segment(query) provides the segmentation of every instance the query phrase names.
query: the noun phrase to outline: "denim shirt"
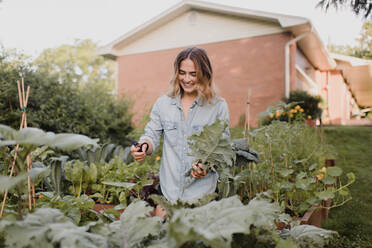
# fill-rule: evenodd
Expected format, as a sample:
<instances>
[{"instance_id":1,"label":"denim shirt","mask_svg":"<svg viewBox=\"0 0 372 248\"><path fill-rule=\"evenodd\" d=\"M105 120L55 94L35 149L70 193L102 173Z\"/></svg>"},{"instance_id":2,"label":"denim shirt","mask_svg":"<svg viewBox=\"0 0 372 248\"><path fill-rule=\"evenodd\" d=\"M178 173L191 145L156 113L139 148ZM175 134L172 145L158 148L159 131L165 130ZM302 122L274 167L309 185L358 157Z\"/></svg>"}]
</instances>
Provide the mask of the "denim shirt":
<instances>
[{"instance_id":1,"label":"denim shirt","mask_svg":"<svg viewBox=\"0 0 372 248\"><path fill-rule=\"evenodd\" d=\"M186 180L185 172L189 171L195 159L189 155L191 151L188 144L188 137L196 132L200 132L204 125L209 125L215 122L217 119L229 121L229 113L227 103L223 98L213 99L211 104L206 103L197 98L190 107L187 120L185 119L180 100L180 96L174 98L164 95L155 102L150 115L151 120L146 126L143 134L140 139L140 143L146 139L152 143L153 151L159 146L161 135L164 135L163 150L159 175L161 189L164 196L170 201L175 201L178 199L187 200L199 198L204 194L209 194L215 191L217 183L217 175L213 172L209 172L204 178L198 179L193 179L191 183L184 187ZM228 127L223 135L230 136Z\"/></svg>"}]
</instances>

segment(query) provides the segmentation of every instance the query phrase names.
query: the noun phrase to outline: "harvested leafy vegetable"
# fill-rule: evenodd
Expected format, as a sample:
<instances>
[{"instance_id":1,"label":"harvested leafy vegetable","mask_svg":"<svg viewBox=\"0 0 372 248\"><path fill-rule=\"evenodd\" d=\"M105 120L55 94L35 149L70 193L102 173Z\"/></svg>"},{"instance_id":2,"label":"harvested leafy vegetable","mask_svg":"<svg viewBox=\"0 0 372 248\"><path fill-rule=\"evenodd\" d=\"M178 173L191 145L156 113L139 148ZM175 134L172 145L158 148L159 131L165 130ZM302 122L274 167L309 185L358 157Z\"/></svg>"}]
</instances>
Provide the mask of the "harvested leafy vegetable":
<instances>
[{"instance_id":1,"label":"harvested leafy vegetable","mask_svg":"<svg viewBox=\"0 0 372 248\"><path fill-rule=\"evenodd\" d=\"M221 171L228 166L232 167L236 157L235 153L232 149L229 137L224 135L224 131L228 128L228 123L224 121L220 120L216 120L213 124L204 126L203 130L199 133L194 134L188 138L191 151L189 155L194 157L199 163L203 164L203 169L207 171L217 172ZM190 178L192 169L191 169L185 174ZM184 187L192 183L192 180L185 183Z\"/></svg>"}]
</instances>

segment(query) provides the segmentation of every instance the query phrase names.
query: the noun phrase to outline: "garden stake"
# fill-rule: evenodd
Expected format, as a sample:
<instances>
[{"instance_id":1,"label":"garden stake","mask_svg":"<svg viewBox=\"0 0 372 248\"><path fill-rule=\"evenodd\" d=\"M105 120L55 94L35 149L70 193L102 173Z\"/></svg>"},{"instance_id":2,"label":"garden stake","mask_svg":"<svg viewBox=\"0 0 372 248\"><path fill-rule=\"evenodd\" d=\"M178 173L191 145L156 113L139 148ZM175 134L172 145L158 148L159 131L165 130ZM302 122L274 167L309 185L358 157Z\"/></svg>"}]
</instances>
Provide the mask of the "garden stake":
<instances>
[{"instance_id":1,"label":"garden stake","mask_svg":"<svg viewBox=\"0 0 372 248\"><path fill-rule=\"evenodd\" d=\"M24 126L22 127L26 128L27 126L27 117L26 112L29 95L30 88L28 85L27 90L26 96L25 98L24 84L24 80L22 77L22 92L23 106L21 107L22 111L22 115L24 116ZM28 190L29 208L31 211L32 207L32 201L34 204L34 208L36 204L35 201L35 196L34 185L32 185L32 191L31 188L31 183L30 176L28 176ZM29 172L32 168L31 158L30 155L28 155L27 160L27 171ZM32 192L32 198L31 195L31 190ZM19 85L19 82L16 83Z\"/></svg>"},{"instance_id":2,"label":"garden stake","mask_svg":"<svg viewBox=\"0 0 372 248\"><path fill-rule=\"evenodd\" d=\"M17 79L17 83L19 102L22 113L21 121L20 126L20 130L26 127L27 127L27 119L26 112L29 94L30 89L29 85L27 88L27 92L25 97L24 84L24 80L22 77L22 90L19 82ZM15 152L9 177L12 177L14 172L16 160L17 158L17 152L19 148L19 147L18 143L16 146L16 152ZM29 207L30 211L32 209L31 190L31 185L30 178L28 175L28 191ZM3 200L0 213L0 218L2 217L7 197L8 193L7 189L4 194ZM27 171L31 170L32 166L31 158L30 155L27 158ZM35 197L35 188L33 184L32 187L32 195L34 208L36 206Z\"/></svg>"},{"instance_id":3,"label":"garden stake","mask_svg":"<svg viewBox=\"0 0 372 248\"><path fill-rule=\"evenodd\" d=\"M244 138L246 138L247 131L251 130L250 129L250 99L251 91L252 90L248 89L247 97L245 118L244 129ZM249 145L249 137L247 134L248 143Z\"/></svg>"}]
</instances>

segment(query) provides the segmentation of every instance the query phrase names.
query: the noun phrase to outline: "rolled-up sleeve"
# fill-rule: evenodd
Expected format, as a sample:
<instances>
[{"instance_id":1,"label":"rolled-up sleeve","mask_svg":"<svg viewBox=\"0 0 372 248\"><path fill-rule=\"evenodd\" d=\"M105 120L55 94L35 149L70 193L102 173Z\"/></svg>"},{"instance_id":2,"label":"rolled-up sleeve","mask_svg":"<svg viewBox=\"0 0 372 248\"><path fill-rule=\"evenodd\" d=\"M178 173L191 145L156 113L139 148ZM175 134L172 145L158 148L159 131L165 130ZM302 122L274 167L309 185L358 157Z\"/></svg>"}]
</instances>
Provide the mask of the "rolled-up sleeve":
<instances>
[{"instance_id":1,"label":"rolled-up sleeve","mask_svg":"<svg viewBox=\"0 0 372 248\"><path fill-rule=\"evenodd\" d=\"M160 140L163 129L161 121L160 116L159 102L156 102L153 107L150 115L150 119L149 123L145 127L143 135L140 138L140 142L142 142L145 140L147 140L151 142L153 148L153 152L155 151L160 144Z\"/></svg>"}]
</instances>

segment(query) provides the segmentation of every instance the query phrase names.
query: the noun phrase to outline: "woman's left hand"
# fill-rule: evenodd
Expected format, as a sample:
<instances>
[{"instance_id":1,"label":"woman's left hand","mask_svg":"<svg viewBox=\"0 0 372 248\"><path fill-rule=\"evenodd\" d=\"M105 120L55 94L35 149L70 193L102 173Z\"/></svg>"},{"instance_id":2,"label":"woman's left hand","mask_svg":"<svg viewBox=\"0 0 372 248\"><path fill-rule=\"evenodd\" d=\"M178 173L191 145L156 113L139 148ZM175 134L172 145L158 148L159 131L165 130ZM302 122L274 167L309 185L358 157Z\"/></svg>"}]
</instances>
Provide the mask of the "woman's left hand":
<instances>
[{"instance_id":1,"label":"woman's left hand","mask_svg":"<svg viewBox=\"0 0 372 248\"><path fill-rule=\"evenodd\" d=\"M191 175L193 178L198 179L203 178L207 175L208 171L209 170L204 170L202 163L194 162L192 166Z\"/></svg>"}]
</instances>

